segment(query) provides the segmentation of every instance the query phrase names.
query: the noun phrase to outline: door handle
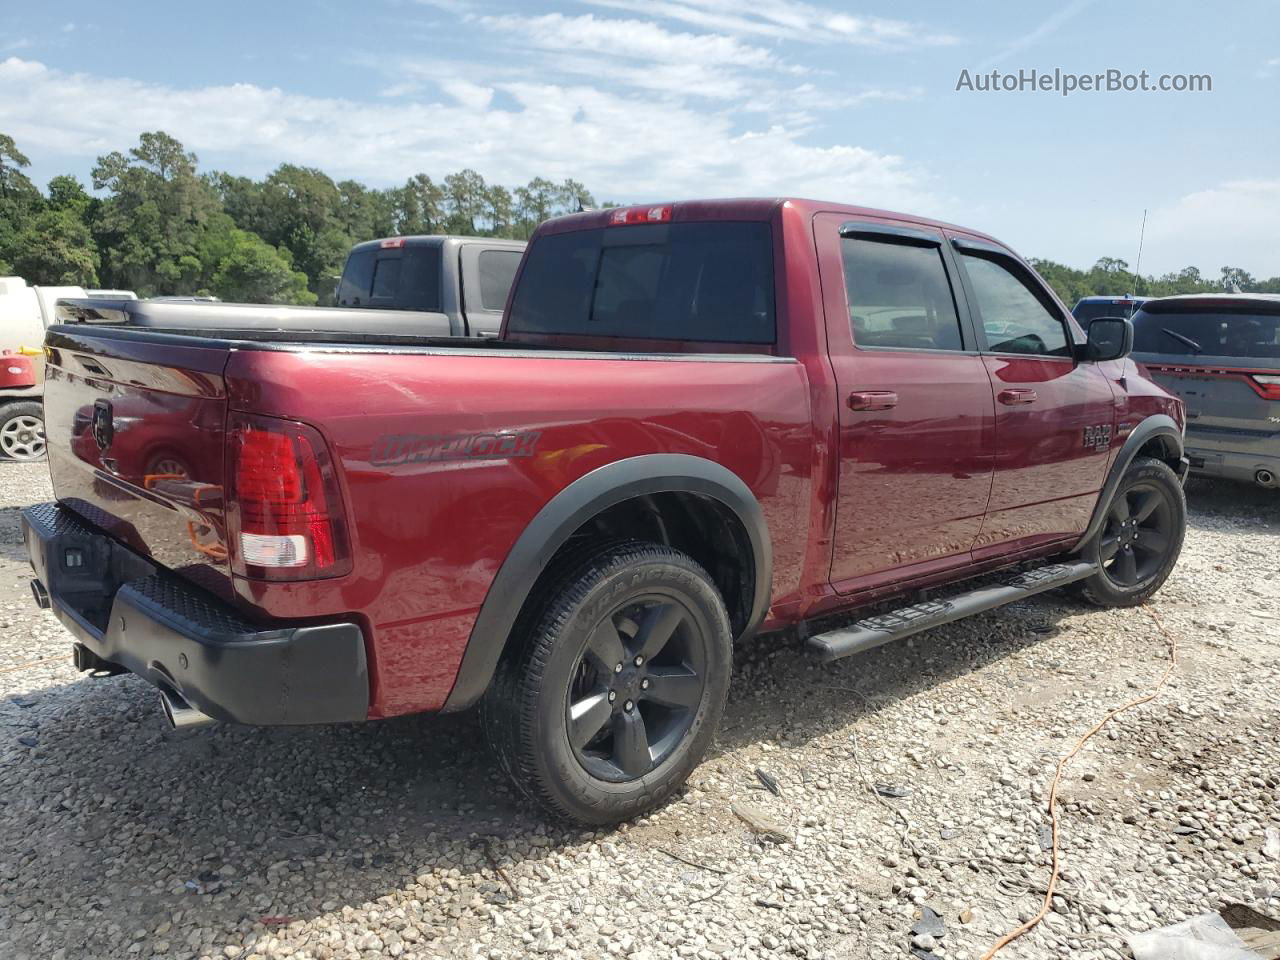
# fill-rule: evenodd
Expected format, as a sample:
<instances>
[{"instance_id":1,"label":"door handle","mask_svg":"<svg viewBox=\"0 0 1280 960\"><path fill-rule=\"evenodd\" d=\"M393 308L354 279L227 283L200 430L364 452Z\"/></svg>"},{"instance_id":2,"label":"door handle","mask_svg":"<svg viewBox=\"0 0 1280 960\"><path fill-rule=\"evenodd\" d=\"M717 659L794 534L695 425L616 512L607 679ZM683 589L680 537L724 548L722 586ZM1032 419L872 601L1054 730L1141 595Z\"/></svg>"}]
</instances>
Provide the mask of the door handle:
<instances>
[{"instance_id":1,"label":"door handle","mask_svg":"<svg viewBox=\"0 0 1280 960\"><path fill-rule=\"evenodd\" d=\"M1034 403L1038 398L1038 394L1034 389L1022 388L1011 388L1000 391L997 396L1000 403L1007 405L1022 405Z\"/></svg>"},{"instance_id":2,"label":"door handle","mask_svg":"<svg viewBox=\"0 0 1280 960\"><path fill-rule=\"evenodd\" d=\"M895 407L898 402L898 396L896 392L890 391L858 391L850 394L847 401L850 410L864 411L886 410Z\"/></svg>"}]
</instances>

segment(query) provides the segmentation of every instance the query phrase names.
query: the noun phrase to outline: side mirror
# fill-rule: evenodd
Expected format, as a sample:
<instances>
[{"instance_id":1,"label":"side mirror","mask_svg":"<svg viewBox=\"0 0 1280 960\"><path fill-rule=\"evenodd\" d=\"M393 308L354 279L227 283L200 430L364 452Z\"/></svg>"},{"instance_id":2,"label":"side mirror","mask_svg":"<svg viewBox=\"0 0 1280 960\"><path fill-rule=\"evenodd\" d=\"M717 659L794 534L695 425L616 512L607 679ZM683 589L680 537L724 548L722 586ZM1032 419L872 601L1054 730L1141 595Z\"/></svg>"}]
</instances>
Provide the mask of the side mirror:
<instances>
[{"instance_id":1,"label":"side mirror","mask_svg":"<svg viewBox=\"0 0 1280 960\"><path fill-rule=\"evenodd\" d=\"M1130 320L1117 317L1103 317L1092 320L1087 329L1087 342L1079 350L1080 354L1079 359L1088 362L1099 362L1120 359L1126 356L1132 351L1134 339L1134 327Z\"/></svg>"}]
</instances>

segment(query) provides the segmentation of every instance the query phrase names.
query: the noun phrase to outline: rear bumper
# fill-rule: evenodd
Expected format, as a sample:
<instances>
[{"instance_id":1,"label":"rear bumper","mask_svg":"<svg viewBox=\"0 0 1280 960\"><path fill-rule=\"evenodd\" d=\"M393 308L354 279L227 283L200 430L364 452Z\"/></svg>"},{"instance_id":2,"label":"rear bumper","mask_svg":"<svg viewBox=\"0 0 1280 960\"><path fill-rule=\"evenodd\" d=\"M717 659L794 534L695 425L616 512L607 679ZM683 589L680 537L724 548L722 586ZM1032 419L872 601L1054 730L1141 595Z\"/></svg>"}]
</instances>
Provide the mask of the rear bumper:
<instances>
[{"instance_id":1,"label":"rear bumper","mask_svg":"<svg viewBox=\"0 0 1280 960\"><path fill-rule=\"evenodd\" d=\"M147 560L64 507L51 503L30 507L22 513L23 536L38 585L34 592L43 599L77 640L96 655L177 694L204 713L218 720L268 725L364 721L369 708L369 681L363 636L358 624L341 623L261 629L245 620L237 611Z\"/></svg>"},{"instance_id":2,"label":"rear bumper","mask_svg":"<svg viewBox=\"0 0 1280 960\"><path fill-rule=\"evenodd\" d=\"M1280 450L1274 454L1257 451L1230 451L1196 446L1193 441L1189 441L1186 454L1190 461L1192 472L1197 475L1217 477L1254 483L1258 483L1260 472L1273 478L1280 478ZM1265 485L1274 486L1278 483L1273 479Z\"/></svg>"}]
</instances>

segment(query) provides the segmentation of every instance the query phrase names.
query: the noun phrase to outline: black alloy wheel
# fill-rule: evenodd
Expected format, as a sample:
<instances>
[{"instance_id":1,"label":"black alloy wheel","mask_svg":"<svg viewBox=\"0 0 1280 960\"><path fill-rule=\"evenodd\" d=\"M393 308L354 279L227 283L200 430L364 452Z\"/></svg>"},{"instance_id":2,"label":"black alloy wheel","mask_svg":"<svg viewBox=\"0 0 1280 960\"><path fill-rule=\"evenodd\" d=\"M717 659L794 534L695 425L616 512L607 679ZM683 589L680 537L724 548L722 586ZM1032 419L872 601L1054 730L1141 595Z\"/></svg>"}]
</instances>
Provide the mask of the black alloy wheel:
<instances>
[{"instance_id":1,"label":"black alloy wheel","mask_svg":"<svg viewBox=\"0 0 1280 960\"><path fill-rule=\"evenodd\" d=\"M1098 571L1074 587L1087 600L1102 607L1127 607L1142 604L1161 587L1172 571L1180 554L1187 523L1186 499L1178 476L1169 464L1153 458L1139 456L1127 469L1109 505L1100 530L1081 551L1080 558L1096 564Z\"/></svg>"},{"instance_id":2,"label":"black alloy wheel","mask_svg":"<svg viewBox=\"0 0 1280 960\"><path fill-rule=\"evenodd\" d=\"M591 775L614 783L640 778L665 760L688 732L705 693L706 640L689 612L678 599L650 594L624 603L604 617L593 631L575 669L566 704L567 728L574 755Z\"/></svg>"},{"instance_id":3,"label":"black alloy wheel","mask_svg":"<svg viewBox=\"0 0 1280 960\"><path fill-rule=\"evenodd\" d=\"M497 759L522 792L555 816L586 825L614 824L659 806L677 792L708 749L726 704L732 672L733 631L723 596L707 571L688 555L663 544L629 540L581 544L549 568L516 625L482 705L482 719Z\"/></svg>"},{"instance_id":4,"label":"black alloy wheel","mask_svg":"<svg viewBox=\"0 0 1280 960\"><path fill-rule=\"evenodd\" d=\"M1110 508L1099 545L1099 559L1107 576L1118 586L1132 588L1155 576L1160 569L1174 541L1175 511L1168 492L1152 483L1139 483L1118 494Z\"/></svg>"}]
</instances>

